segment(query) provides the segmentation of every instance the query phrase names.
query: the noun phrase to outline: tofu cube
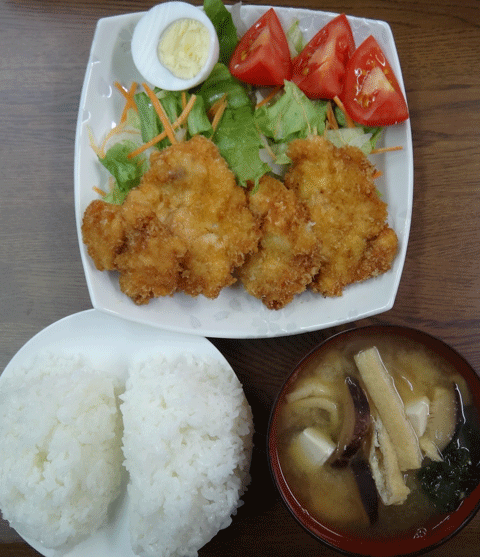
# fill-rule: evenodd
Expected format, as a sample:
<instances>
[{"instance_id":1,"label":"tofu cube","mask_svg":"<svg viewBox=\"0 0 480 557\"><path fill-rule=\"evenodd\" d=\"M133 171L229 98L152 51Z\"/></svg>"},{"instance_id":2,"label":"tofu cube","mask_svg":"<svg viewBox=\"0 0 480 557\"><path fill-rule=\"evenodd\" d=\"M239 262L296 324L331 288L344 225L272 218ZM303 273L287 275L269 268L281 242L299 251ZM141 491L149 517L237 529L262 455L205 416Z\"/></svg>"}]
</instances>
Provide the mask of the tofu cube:
<instances>
[{"instance_id":1,"label":"tofu cube","mask_svg":"<svg viewBox=\"0 0 480 557\"><path fill-rule=\"evenodd\" d=\"M430 407L430 400L426 397L422 397L418 399L408 403L405 407L406 414L419 440L425 432L427 424Z\"/></svg>"},{"instance_id":2,"label":"tofu cube","mask_svg":"<svg viewBox=\"0 0 480 557\"><path fill-rule=\"evenodd\" d=\"M292 444L292 453L302 468L307 467L309 468L322 466L328 459L336 448L335 444L324 432L317 428L313 427L308 427L296 436Z\"/></svg>"}]
</instances>

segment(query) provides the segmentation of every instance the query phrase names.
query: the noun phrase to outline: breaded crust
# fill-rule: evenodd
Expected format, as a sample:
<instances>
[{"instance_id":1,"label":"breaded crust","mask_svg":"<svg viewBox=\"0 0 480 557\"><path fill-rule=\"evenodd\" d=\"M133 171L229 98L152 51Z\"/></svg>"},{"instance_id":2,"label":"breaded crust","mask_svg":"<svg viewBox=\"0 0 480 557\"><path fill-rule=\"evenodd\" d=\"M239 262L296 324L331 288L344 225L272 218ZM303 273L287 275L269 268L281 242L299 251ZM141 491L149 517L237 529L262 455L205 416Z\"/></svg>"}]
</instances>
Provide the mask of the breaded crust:
<instances>
[{"instance_id":1,"label":"breaded crust","mask_svg":"<svg viewBox=\"0 0 480 557\"><path fill-rule=\"evenodd\" d=\"M119 282L121 290L137 304L144 304L154 297L172 295L177 289L182 268L182 259L187 249L181 240L173 235L158 219L153 211L146 204L130 203L119 206L110 204L100 200L94 200L85 211L82 227L83 240L98 270L116 270L120 272Z\"/></svg>"},{"instance_id":2,"label":"breaded crust","mask_svg":"<svg viewBox=\"0 0 480 557\"><path fill-rule=\"evenodd\" d=\"M340 296L347 285L373 277L389 270L398 248L397 234L387 225L387 205L379 198L374 181L375 169L360 150L352 147L338 148L319 136L291 142L288 151L292 164L285 177L285 183L266 175L252 193L237 185L234 175L213 142L200 135L151 154L150 168L144 175L139 186L130 192L122 205L112 205L100 200L93 201L85 211L82 227L83 240L97 269L118 271L121 290L137 304L145 304L152 298L182 291L191 296L217 297L223 288L232 284L239 278L248 293L258 298L270 309L283 308L308 287L326 296Z\"/></svg>"},{"instance_id":3,"label":"breaded crust","mask_svg":"<svg viewBox=\"0 0 480 557\"><path fill-rule=\"evenodd\" d=\"M387 205L379 198L374 181L375 169L360 150L353 147L337 148L321 137L313 136L304 140L296 140L290 143L288 152L293 164L285 176L285 185L296 193L301 201L306 204L310 212L314 231L321 245L322 264L319 272L309 287L326 296L340 296L347 285L370 278L388 270L397 252L398 242L396 234L387 224Z\"/></svg>"},{"instance_id":4,"label":"breaded crust","mask_svg":"<svg viewBox=\"0 0 480 557\"><path fill-rule=\"evenodd\" d=\"M309 213L305 205L299 202L294 192L285 188L283 182L265 175L261 180L257 190L248 196L250 210L261 222L261 238L258 252L250 255L239 271L239 277L247 292L260 299L270 309L279 309L285 307L298 294L304 291L318 270L321 262L319 243L312 229Z\"/></svg>"},{"instance_id":5,"label":"breaded crust","mask_svg":"<svg viewBox=\"0 0 480 557\"><path fill-rule=\"evenodd\" d=\"M155 212L158 218L172 233L183 241L187 247L180 279L180 289L192 296L202 295L215 299L223 288L236 282L233 271L243 263L246 255L256 250L260 234L258 223L248 208L245 190L237 185L234 175L214 144L202 136L196 136L186 142L177 144L151 155L151 167L144 176L140 185L127 196L126 203L136 201L148 204Z\"/></svg>"}]
</instances>

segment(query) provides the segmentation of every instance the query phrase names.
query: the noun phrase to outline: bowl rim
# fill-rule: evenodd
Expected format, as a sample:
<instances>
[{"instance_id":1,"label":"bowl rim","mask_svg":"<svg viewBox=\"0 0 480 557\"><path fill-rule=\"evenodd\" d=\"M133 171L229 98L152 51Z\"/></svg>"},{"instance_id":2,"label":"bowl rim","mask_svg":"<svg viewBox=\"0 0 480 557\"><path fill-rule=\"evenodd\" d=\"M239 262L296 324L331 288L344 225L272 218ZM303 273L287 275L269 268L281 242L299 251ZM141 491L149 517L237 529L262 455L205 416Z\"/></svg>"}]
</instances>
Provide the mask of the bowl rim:
<instances>
[{"instance_id":1,"label":"bowl rim","mask_svg":"<svg viewBox=\"0 0 480 557\"><path fill-rule=\"evenodd\" d=\"M309 535L328 547L350 557L412 557L421 555L442 545L453 537L469 523L480 509L480 484L464 499L455 511L445 514L441 521L436 520L437 527L441 524L443 528L431 529L429 533L423 528L424 534L408 538L400 536L393 538L395 543L392 549L392 538L371 540L335 531L321 524L311 516L296 498L290 489L282 472L274 439L274 433L278 416L279 403L283 400L287 388L310 360L327 345L339 342L346 337L356 338L369 334L381 332L415 340L424 344L433 351L442 355L456 367L467 381L469 387L476 383L479 389L471 389L474 406L480 411L480 376L465 358L454 348L441 339L431 334L410 326L389 324L374 324L351 328L337 332L321 341L299 360L284 380L274 400L269 417L266 440L268 465L271 477L284 505L295 520ZM419 525L417 532L421 529Z\"/></svg>"}]
</instances>

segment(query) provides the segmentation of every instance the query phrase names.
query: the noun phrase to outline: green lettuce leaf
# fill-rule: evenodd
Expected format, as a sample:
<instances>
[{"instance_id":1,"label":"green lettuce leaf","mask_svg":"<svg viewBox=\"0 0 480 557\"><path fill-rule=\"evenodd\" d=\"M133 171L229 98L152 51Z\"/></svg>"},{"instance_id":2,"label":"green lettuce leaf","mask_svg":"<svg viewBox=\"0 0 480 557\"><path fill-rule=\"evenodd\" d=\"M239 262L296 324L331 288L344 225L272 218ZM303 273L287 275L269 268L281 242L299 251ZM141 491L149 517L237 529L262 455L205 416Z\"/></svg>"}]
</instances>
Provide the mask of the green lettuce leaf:
<instances>
[{"instance_id":1,"label":"green lettuce leaf","mask_svg":"<svg viewBox=\"0 0 480 557\"><path fill-rule=\"evenodd\" d=\"M105 201L113 203L121 204L130 190L139 185L141 177L147 168L148 164L144 156L140 155L131 159L126 156L138 146L135 142L129 140L125 140L115 144L106 152L105 158L98 158L102 165L108 170L115 180L115 185L112 191L106 196Z\"/></svg>"},{"instance_id":2,"label":"green lettuce leaf","mask_svg":"<svg viewBox=\"0 0 480 557\"><path fill-rule=\"evenodd\" d=\"M231 75L227 67L223 64L217 63L214 67L211 73L207 79L196 91L204 99L207 110L217 101L221 99L226 94L229 108L233 109L245 106L252 106L252 101L244 84Z\"/></svg>"},{"instance_id":3,"label":"green lettuce leaf","mask_svg":"<svg viewBox=\"0 0 480 557\"><path fill-rule=\"evenodd\" d=\"M142 139L145 143L151 140L159 134L163 132L164 128L147 94L143 92L135 94L134 99L137 106L140 122L140 127ZM156 88L155 93L159 99L166 114L170 122L174 122L181 113L182 109L181 92L177 91L166 91ZM162 149L170 144L169 138L165 138L155 146L158 149Z\"/></svg>"},{"instance_id":4,"label":"green lettuce leaf","mask_svg":"<svg viewBox=\"0 0 480 557\"><path fill-rule=\"evenodd\" d=\"M356 127L361 130L365 134L369 134L370 138L369 141L369 145L364 145L362 148L365 154L369 154L372 150L376 148L376 144L382 132L383 128L381 127L373 127L363 126L359 124L356 124ZM336 106L334 110L335 117L340 128L346 128L347 130L347 125L345 115L341 109Z\"/></svg>"},{"instance_id":5,"label":"green lettuce leaf","mask_svg":"<svg viewBox=\"0 0 480 557\"><path fill-rule=\"evenodd\" d=\"M235 175L240 185L245 186L250 180L256 185L261 177L270 169L260 158L260 151L263 147L254 119L254 107L247 88L238 80L231 75L225 64L217 63L209 77L195 92L203 99L207 111L226 94L228 105L212 137L220 152Z\"/></svg>"},{"instance_id":6,"label":"green lettuce leaf","mask_svg":"<svg viewBox=\"0 0 480 557\"><path fill-rule=\"evenodd\" d=\"M219 41L219 61L227 65L238 42L237 31L232 19L230 12L226 8L221 0L204 0L203 7L206 14L212 22L217 34Z\"/></svg>"},{"instance_id":7,"label":"green lettuce leaf","mask_svg":"<svg viewBox=\"0 0 480 557\"><path fill-rule=\"evenodd\" d=\"M163 128L152 106L151 102L146 93L141 92L134 95L135 104L136 104L140 120L140 128L143 142L147 142L158 135L162 130Z\"/></svg>"},{"instance_id":8,"label":"green lettuce leaf","mask_svg":"<svg viewBox=\"0 0 480 557\"><path fill-rule=\"evenodd\" d=\"M287 42L289 46L290 52L292 58L296 57L303 49L305 47L306 43L299 25L299 20L295 20L289 28L286 33Z\"/></svg>"},{"instance_id":9,"label":"green lettuce leaf","mask_svg":"<svg viewBox=\"0 0 480 557\"><path fill-rule=\"evenodd\" d=\"M337 147L351 146L360 148L364 154L367 155L372 151L372 133L367 133L360 127L356 127L352 128L348 127L347 128L331 129L326 132L325 137Z\"/></svg>"},{"instance_id":10,"label":"green lettuce leaf","mask_svg":"<svg viewBox=\"0 0 480 557\"><path fill-rule=\"evenodd\" d=\"M257 185L261 177L270 170L269 166L260 159L260 150L263 146L254 122L252 107L246 106L239 108L233 109L227 108L224 113L213 138L221 153L236 176L240 185L246 187L248 180Z\"/></svg>"},{"instance_id":11,"label":"green lettuce leaf","mask_svg":"<svg viewBox=\"0 0 480 557\"><path fill-rule=\"evenodd\" d=\"M273 153L274 159L271 164L276 173L282 175L286 167L291 161L286 153L291 140L305 138L312 134L324 134L327 106L325 101L310 100L293 82L285 81L283 94L276 97L271 101L255 110L254 119L256 125L268 142L269 152Z\"/></svg>"},{"instance_id":12,"label":"green lettuce leaf","mask_svg":"<svg viewBox=\"0 0 480 557\"><path fill-rule=\"evenodd\" d=\"M208 118L204 100L201 96L197 96L192 109L189 114L187 119L188 137L192 137L199 134L203 135L207 137L211 137L213 132L212 126Z\"/></svg>"},{"instance_id":13,"label":"green lettuce leaf","mask_svg":"<svg viewBox=\"0 0 480 557\"><path fill-rule=\"evenodd\" d=\"M182 108L181 91L169 91L156 88L153 90L159 99L166 114L170 122L174 122L182 112ZM162 131L164 126L161 126Z\"/></svg>"},{"instance_id":14,"label":"green lettuce leaf","mask_svg":"<svg viewBox=\"0 0 480 557\"><path fill-rule=\"evenodd\" d=\"M262 106L255 111L255 121L261 132L268 138L277 143L288 142L297 138L304 138L311 134L322 134L325 127L327 105L326 101L318 101L310 100L293 82L285 81L284 93L275 102Z\"/></svg>"}]
</instances>

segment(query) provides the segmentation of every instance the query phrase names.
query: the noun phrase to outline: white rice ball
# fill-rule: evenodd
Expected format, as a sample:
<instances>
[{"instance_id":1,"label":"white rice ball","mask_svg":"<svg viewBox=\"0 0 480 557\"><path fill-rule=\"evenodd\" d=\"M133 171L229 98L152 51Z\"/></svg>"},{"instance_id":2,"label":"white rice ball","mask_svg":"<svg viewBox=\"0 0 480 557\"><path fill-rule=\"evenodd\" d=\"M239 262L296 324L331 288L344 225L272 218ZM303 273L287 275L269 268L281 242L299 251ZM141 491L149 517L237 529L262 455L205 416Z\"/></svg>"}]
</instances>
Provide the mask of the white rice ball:
<instances>
[{"instance_id":1,"label":"white rice ball","mask_svg":"<svg viewBox=\"0 0 480 557\"><path fill-rule=\"evenodd\" d=\"M199 551L219 530L228 526L241 503L240 499L249 481L253 428L251 411L238 378L229 367L213 360L187 355L169 361L160 355L131 369L121 407L124 423L124 445L125 465L130 475L128 490L130 498L129 518L132 547L137 555L144 557L197 556Z\"/></svg>"},{"instance_id":2,"label":"white rice ball","mask_svg":"<svg viewBox=\"0 0 480 557\"><path fill-rule=\"evenodd\" d=\"M0 395L0 506L4 518L22 535L40 542L44 547L55 548L67 543L75 543L100 527L107 517L108 505L119 495L122 476L122 460L121 445L122 425L114 383L111 379L91 369L83 363L80 357L59 357L50 354L38 359L30 368L26 368L3 380Z\"/></svg>"}]
</instances>

